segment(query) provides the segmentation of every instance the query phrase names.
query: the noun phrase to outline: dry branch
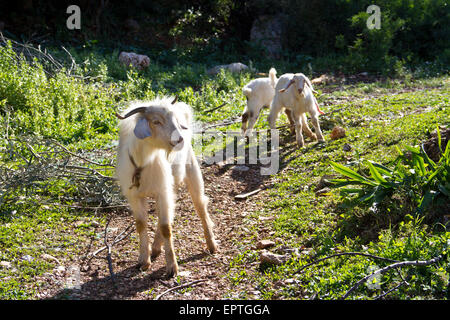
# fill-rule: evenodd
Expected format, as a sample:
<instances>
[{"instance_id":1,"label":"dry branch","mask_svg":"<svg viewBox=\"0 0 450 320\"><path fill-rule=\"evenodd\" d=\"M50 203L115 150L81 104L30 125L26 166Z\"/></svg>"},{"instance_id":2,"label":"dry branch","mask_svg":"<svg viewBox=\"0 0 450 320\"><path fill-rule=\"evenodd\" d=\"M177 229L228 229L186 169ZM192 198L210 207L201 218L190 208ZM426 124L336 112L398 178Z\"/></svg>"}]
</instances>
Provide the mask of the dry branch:
<instances>
[{"instance_id":1,"label":"dry branch","mask_svg":"<svg viewBox=\"0 0 450 320\"><path fill-rule=\"evenodd\" d=\"M177 286L173 287L156 296L154 300L158 300L163 296L166 294L176 290L191 286L196 284L202 282L208 281L210 279L200 279L198 280L193 281Z\"/></svg>"},{"instance_id":2,"label":"dry branch","mask_svg":"<svg viewBox=\"0 0 450 320\"><path fill-rule=\"evenodd\" d=\"M302 271L306 268L307 268L313 265L329 259L332 258L342 256L362 256L384 261L391 262L399 262L399 261L374 255L358 252L343 252L341 253L333 254L320 259L314 261L308 264L303 266L294 272L294 274L300 273Z\"/></svg>"},{"instance_id":3,"label":"dry branch","mask_svg":"<svg viewBox=\"0 0 450 320\"><path fill-rule=\"evenodd\" d=\"M235 199L237 199L241 200L251 196L255 194L256 194L262 190L263 189L259 188L257 189L247 193L241 194L235 196Z\"/></svg>"},{"instance_id":4,"label":"dry branch","mask_svg":"<svg viewBox=\"0 0 450 320\"><path fill-rule=\"evenodd\" d=\"M341 299L345 299L355 290L363 283L367 281L370 278L378 274L382 274L392 269L401 268L407 266L427 266L436 263L442 259L444 257L441 255L438 256L433 258L429 260L425 260L421 261L422 260L408 261L403 261L394 263L383 268L378 269L363 278L353 285L346 293Z\"/></svg>"}]
</instances>

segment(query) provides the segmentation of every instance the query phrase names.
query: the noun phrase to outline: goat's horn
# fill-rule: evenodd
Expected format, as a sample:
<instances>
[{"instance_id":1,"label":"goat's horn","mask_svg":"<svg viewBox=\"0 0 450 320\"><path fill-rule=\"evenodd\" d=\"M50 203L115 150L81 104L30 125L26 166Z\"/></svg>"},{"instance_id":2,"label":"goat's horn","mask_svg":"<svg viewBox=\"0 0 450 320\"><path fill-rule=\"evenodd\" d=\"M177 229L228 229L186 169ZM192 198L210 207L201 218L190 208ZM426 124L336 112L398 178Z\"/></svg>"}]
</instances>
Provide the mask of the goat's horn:
<instances>
[{"instance_id":1,"label":"goat's horn","mask_svg":"<svg viewBox=\"0 0 450 320\"><path fill-rule=\"evenodd\" d=\"M176 103L178 99L178 95L176 95L174 99L171 103L171 104L175 104Z\"/></svg>"},{"instance_id":2,"label":"goat's horn","mask_svg":"<svg viewBox=\"0 0 450 320\"><path fill-rule=\"evenodd\" d=\"M117 117L122 120L127 118L137 113L145 112L146 111L148 107L140 107L136 108L127 113L125 116L122 116L116 113L116 117Z\"/></svg>"},{"instance_id":3,"label":"goat's horn","mask_svg":"<svg viewBox=\"0 0 450 320\"><path fill-rule=\"evenodd\" d=\"M278 91L281 92L285 92L294 82L294 80L290 80L288 84L287 83L286 87Z\"/></svg>"}]
</instances>

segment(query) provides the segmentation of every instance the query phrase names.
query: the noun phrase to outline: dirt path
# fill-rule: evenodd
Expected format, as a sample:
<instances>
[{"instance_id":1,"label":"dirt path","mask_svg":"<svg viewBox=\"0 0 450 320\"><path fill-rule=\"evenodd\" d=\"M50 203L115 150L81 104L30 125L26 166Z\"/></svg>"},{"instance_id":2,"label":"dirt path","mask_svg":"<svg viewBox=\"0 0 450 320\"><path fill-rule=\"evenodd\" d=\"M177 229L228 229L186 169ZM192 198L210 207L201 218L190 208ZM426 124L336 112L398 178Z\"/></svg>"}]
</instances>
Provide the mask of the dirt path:
<instances>
[{"instance_id":1,"label":"dirt path","mask_svg":"<svg viewBox=\"0 0 450 320\"><path fill-rule=\"evenodd\" d=\"M192 202L185 188L181 187L178 192L177 210L173 228L174 232L174 243L179 265L179 277L170 279L165 276L165 263L164 254L160 255L146 272L139 271L136 265L138 254L138 242L134 226L131 235L113 246L111 254L115 280L115 287L111 279L106 258L107 250L101 252L91 259L85 259L90 254L105 245L103 239L97 239L90 244L85 244L85 254L63 263L64 267L60 267L60 274L56 272L44 279L39 279L45 283L40 291L39 299L152 299L171 288L198 280L203 280L187 288L181 288L163 295L160 299L222 299L233 290L226 276L229 269L229 263L240 251L235 245L244 229L243 218L258 209L256 204L264 195L264 191L243 200L235 200L235 195L255 190L269 184L266 176L261 176L259 166L250 166L248 171L233 170L234 165L215 165L202 168L205 184L206 193L210 199L209 210L215 225L214 229L219 245L219 252L213 255L207 252L200 220L195 213ZM128 211L110 213L112 218L108 226L109 242L134 222ZM154 203L150 202L149 229L150 237L153 238L156 222L154 211ZM98 226L95 231L98 235L104 233L104 226Z\"/></svg>"}]
</instances>

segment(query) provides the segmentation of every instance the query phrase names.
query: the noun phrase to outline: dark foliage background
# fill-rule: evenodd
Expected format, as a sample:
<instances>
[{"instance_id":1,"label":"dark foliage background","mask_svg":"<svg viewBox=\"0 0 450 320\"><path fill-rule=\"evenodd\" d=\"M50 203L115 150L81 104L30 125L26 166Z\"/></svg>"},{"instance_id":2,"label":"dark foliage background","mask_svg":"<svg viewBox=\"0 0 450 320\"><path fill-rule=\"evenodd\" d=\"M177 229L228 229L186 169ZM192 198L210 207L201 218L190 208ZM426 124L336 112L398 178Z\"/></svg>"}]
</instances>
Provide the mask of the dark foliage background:
<instances>
[{"instance_id":1,"label":"dark foliage background","mask_svg":"<svg viewBox=\"0 0 450 320\"><path fill-rule=\"evenodd\" d=\"M153 1L135 0L129 1L107 0L98 1L90 0L66 1L20 0L13 2L1 2L0 7L0 25L7 36L24 41L71 42L74 46L98 41L106 44L146 47L154 50L183 49L192 57L221 53L228 57L232 53L237 56L248 55L255 59L261 56L260 49L249 43L252 22L259 16L281 14L285 22L285 30L283 34L283 59L291 61L306 61L313 58L326 57L326 62L343 71L392 72L406 66L411 68L426 61L436 63L446 72L450 63L450 6L446 0L249 0L242 1L228 0L205 0L191 1L175 0ZM82 28L78 32L66 29L67 6L76 3L82 11ZM368 15L365 10L371 3L381 7L381 30L370 30L365 26Z\"/></svg>"}]
</instances>

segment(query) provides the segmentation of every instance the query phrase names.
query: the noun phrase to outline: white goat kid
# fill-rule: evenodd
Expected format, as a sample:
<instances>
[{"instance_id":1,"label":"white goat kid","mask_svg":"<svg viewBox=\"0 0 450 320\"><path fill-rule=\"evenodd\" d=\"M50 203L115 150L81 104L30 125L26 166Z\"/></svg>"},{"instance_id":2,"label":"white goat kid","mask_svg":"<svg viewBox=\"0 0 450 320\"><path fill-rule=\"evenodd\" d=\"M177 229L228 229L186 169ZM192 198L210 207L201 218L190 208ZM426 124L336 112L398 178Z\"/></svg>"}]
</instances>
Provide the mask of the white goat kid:
<instances>
[{"instance_id":1,"label":"white goat kid","mask_svg":"<svg viewBox=\"0 0 450 320\"><path fill-rule=\"evenodd\" d=\"M122 191L129 203L135 219L137 231L139 235L139 258L138 262L142 270L148 269L152 258L156 258L161 252L162 245L164 245L167 275L172 276L177 274L178 268L173 246L172 233L172 226L175 208L175 185L185 182L194 204L197 213L201 220L208 248L211 253L215 252L217 247L212 229L213 223L210 218L207 209L208 198L204 195L204 184L201 172L191 145L192 132L191 128L192 110L187 104L166 97L152 101L139 103L133 105L125 111L125 116L116 115L123 120L120 125L120 137L118 151L116 172ZM156 201L156 209L158 217L158 224L151 250L151 259L149 249L149 240L147 232L147 196L153 196Z\"/></svg>"},{"instance_id":2,"label":"white goat kid","mask_svg":"<svg viewBox=\"0 0 450 320\"><path fill-rule=\"evenodd\" d=\"M275 68L271 68L269 72L269 77L253 79L243 87L242 92L246 96L247 102L246 106L242 115L242 124L241 128L244 135L251 135L252 130L259 116L261 109L265 108L269 108L275 93L275 86L277 81Z\"/></svg>"},{"instance_id":3,"label":"white goat kid","mask_svg":"<svg viewBox=\"0 0 450 320\"><path fill-rule=\"evenodd\" d=\"M279 113L283 108L291 110L295 126L296 140L299 147L304 147L304 141L302 133L302 129L310 137L314 140L325 141L319 125L318 115L323 113L320 109L316 100L313 94L314 90L310 81L304 74L300 73L293 74L285 74L279 78L275 90L275 95L272 101L270 112L268 119L269 125L271 129L275 129L275 124ZM310 114L312 123L315 129L315 133L312 132L307 123L305 114L307 111Z\"/></svg>"}]
</instances>

